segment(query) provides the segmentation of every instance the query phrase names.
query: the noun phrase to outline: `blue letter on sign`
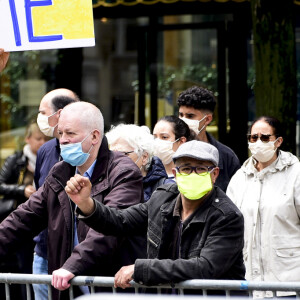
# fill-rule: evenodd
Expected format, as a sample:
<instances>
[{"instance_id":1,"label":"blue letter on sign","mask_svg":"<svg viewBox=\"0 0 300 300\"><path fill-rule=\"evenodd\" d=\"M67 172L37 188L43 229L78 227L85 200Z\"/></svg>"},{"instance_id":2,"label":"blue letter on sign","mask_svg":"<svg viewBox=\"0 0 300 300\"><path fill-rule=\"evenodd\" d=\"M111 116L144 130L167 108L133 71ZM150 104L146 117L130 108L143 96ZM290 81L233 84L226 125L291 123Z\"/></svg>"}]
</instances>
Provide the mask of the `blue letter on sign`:
<instances>
[{"instance_id":1,"label":"blue letter on sign","mask_svg":"<svg viewBox=\"0 0 300 300\"><path fill-rule=\"evenodd\" d=\"M14 0L9 0L10 7L12 19L14 31L16 46L21 46L21 42L20 31L17 16L15 4Z\"/></svg>"},{"instance_id":2,"label":"blue letter on sign","mask_svg":"<svg viewBox=\"0 0 300 300\"><path fill-rule=\"evenodd\" d=\"M27 28L28 32L29 42L44 42L51 41L62 40L63 36L61 35L39 36L37 37L33 36L32 16L31 11L31 7L38 6L47 6L52 5L52 0L43 0L37 1L25 0L26 19L27 23Z\"/></svg>"}]
</instances>

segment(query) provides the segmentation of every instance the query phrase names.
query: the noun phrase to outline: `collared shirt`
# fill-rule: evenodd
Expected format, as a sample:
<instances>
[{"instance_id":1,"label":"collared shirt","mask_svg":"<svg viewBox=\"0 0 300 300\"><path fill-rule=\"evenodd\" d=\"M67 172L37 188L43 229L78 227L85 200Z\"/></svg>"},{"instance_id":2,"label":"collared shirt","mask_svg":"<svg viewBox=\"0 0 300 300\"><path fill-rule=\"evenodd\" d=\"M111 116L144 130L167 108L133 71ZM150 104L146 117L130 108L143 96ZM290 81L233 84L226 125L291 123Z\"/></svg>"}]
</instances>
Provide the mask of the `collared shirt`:
<instances>
[{"instance_id":1,"label":"collared shirt","mask_svg":"<svg viewBox=\"0 0 300 300\"><path fill-rule=\"evenodd\" d=\"M96 159L93 163L88 169L82 176L86 177L90 179L91 179L94 169L95 165L97 160ZM77 232L77 219L75 215L75 222L74 239L74 247L78 245L79 244ZM76 169L76 174L79 174L77 167ZM75 208L76 209L77 205Z\"/></svg>"},{"instance_id":2,"label":"collared shirt","mask_svg":"<svg viewBox=\"0 0 300 300\"><path fill-rule=\"evenodd\" d=\"M97 161L96 159L88 169L82 176L87 177L90 179L91 179L93 172ZM76 173L79 174L78 169L76 169Z\"/></svg>"},{"instance_id":3,"label":"collared shirt","mask_svg":"<svg viewBox=\"0 0 300 300\"><path fill-rule=\"evenodd\" d=\"M91 180L92 175L94 170L95 165L97 160L95 160L91 166L88 169L82 176L89 178ZM74 230L74 247L75 247L79 244L77 232L77 218L75 215L74 221L75 225ZM89 294L89 288L86 286L80 286L81 291L85 294ZM77 167L76 169L76 174L79 174ZM76 207L75 208L76 210Z\"/></svg>"},{"instance_id":4,"label":"collared shirt","mask_svg":"<svg viewBox=\"0 0 300 300\"><path fill-rule=\"evenodd\" d=\"M180 249L182 232L190 222L191 222L195 215L202 206L205 201L203 201L199 207L186 219L183 221L181 220L182 204L181 194L180 193L177 197L174 208L173 212L173 216L175 220L178 219L177 223L175 225L173 232L173 238L170 244L169 250L171 254L171 259L175 260L176 259L180 258Z\"/></svg>"}]
</instances>

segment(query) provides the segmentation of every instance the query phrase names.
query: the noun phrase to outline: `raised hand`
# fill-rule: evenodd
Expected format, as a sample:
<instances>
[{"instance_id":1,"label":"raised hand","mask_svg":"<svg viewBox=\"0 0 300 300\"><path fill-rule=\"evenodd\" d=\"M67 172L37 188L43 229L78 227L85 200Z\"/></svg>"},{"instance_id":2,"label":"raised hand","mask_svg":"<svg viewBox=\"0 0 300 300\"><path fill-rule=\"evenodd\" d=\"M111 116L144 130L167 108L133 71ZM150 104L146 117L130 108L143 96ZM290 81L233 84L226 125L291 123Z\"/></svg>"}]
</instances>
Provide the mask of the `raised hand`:
<instances>
[{"instance_id":1,"label":"raised hand","mask_svg":"<svg viewBox=\"0 0 300 300\"><path fill-rule=\"evenodd\" d=\"M78 174L77 173L74 177L70 178L66 185L65 190L68 195L72 201L76 204L85 215L90 215L94 210L94 202L91 198L90 196L91 192L91 183L88 178L82 176Z\"/></svg>"}]
</instances>

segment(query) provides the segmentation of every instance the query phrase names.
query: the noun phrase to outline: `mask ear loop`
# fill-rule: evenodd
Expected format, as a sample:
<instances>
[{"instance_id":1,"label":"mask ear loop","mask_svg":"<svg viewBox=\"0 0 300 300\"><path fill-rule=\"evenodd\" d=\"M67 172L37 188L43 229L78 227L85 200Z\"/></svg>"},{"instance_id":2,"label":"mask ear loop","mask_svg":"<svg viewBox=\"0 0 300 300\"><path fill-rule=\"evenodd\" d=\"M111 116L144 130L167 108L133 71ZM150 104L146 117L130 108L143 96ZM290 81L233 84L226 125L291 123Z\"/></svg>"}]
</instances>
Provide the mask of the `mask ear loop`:
<instances>
[{"instance_id":1,"label":"mask ear loop","mask_svg":"<svg viewBox=\"0 0 300 300\"><path fill-rule=\"evenodd\" d=\"M49 118L58 113L58 111L57 111L52 114L48 116L47 115L48 121L48 125L53 128L55 129L58 125L58 121L57 124L54 126L50 126L49 123Z\"/></svg>"},{"instance_id":2,"label":"mask ear loop","mask_svg":"<svg viewBox=\"0 0 300 300\"><path fill-rule=\"evenodd\" d=\"M198 129L198 134L197 135L202 132L202 131L205 127L205 123L199 131ZM200 122L204 120L205 117L206 119L207 115L205 115L200 121L199 119L198 127L200 123Z\"/></svg>"},{"instance_id":3,"label":"mask ear loop","mask_svg":"<svg viewBox=\"0 0 300 300\"><path fill-rule=\"evenodd\" d=\"M87 138L95 129L91 131L90 131L88 135L81 141L81 145ZM87 153L89 154L94 145L92 144L88 152Z\"/></svg>"}]
</instances>

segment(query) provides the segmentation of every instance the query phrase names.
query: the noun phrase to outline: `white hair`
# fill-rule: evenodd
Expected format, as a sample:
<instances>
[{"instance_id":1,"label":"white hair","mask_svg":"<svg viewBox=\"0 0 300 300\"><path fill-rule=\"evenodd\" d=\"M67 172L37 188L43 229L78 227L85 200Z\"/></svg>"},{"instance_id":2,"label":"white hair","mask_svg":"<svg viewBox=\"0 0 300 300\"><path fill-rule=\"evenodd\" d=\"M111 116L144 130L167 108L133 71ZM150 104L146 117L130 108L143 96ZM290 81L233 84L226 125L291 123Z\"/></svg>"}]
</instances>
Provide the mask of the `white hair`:
<instances>
[{"instance_id":1,"label":"white hair","mask_svg":"<svg viewBox=\"0 0 300 300\"><path fill-rule=\"evenodd\" d=\"M61 115L65 114L78 115L78 121L83 127L86 131L87 132L91 131L95 129L99 130L102 140L104 133L104 121L103 116L100 110L94 105L90 103L82 101L78 102L76 102L69 104L62 109Z\"/></svg>"},{"instance_id":2,"label":"white hair","mask_svg":"<svg viewBox=\"0 0 300 300\"><path fill-rule=\"evenodd\" d=\"M133 124L120 124L116 126L112 126L110 130L105 134L108 140L109 145L114 144L117 140L121 138L127 142L135 151L139 156L144 152L148 153L149 159L149 163L153 156L153 144L154 138L152 134L150 133L150 129L146 126L140 126Z\"/></svg>"}]
</instances>

